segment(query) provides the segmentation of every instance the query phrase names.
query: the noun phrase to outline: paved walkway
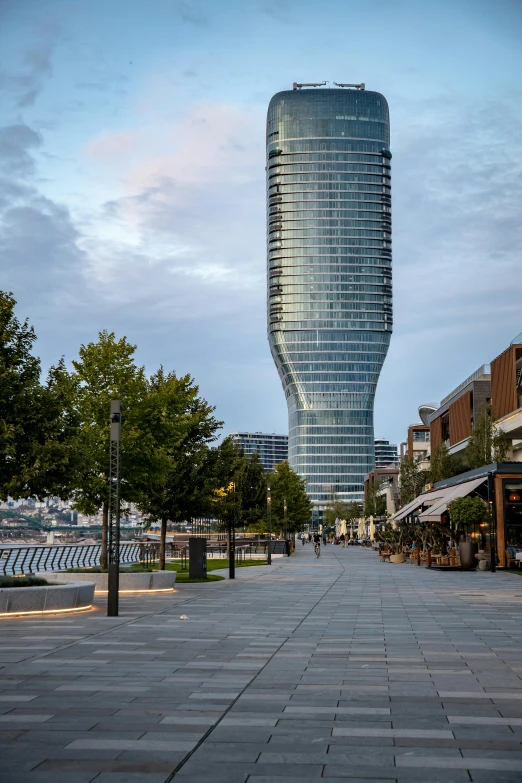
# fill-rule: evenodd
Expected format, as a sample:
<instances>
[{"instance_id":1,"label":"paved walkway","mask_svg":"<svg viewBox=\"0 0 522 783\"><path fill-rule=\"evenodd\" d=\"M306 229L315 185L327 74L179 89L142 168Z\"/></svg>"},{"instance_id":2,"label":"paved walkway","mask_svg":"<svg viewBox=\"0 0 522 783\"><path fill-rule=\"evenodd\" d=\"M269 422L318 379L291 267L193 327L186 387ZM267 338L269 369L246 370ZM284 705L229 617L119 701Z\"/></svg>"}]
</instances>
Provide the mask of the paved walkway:
<instances>
[{"instance_id":1,"label":"paved walkway","mask_svg":"<svg viewBox=\"0 0 522 783\"><path fill-rule=\"evenodd\" d=\"M237 581L181 586L174 595L124 596L120 618L106 618L103 602L92 613L1 621L0 628L0 783L167 783L294 783L323 778L332 783L387 781L481 781L522 781L522 577L508 574L470 573L445 574L414 566L382 564L371 550L329 546L317 561L310 545L298 548L295 556L267 567L239 570Z\"/></svg>"}]
</instances>

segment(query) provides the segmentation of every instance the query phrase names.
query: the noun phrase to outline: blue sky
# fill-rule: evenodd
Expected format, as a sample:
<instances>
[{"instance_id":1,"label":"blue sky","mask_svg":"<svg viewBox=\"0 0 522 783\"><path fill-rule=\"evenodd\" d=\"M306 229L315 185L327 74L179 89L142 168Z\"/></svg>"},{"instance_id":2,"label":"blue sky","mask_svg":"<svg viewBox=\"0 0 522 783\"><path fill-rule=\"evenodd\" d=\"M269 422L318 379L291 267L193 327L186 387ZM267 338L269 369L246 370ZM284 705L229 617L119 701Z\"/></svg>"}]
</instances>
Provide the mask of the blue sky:
<instances>
[{"instance_id":1,"label":"blue sky","mask_svg":"<svg viewBox=\"0 0 522 783\"><path fill-rule=\"evenodd\" d=\"M94 339L99 329L108 328L138 344L138 359L152 371L161 363L180 373L191 372L225 424L225 430L287 431L286 404L265 338L264 123L269 97L297 81L363 82L388 97L392 121L395 331L376 397L376 434L400 442L420 403L442 398L467 375L499 353L522 328L520 300L522 123L520 76L522 72L522 4L517 0L388 0L384 2L252 0L226 2L146 0L2 0L0 12L0 287L14 292L20 312L34 323L44 367L63 356L71 362L81 343Z\"/></svg>"}]
</instances>

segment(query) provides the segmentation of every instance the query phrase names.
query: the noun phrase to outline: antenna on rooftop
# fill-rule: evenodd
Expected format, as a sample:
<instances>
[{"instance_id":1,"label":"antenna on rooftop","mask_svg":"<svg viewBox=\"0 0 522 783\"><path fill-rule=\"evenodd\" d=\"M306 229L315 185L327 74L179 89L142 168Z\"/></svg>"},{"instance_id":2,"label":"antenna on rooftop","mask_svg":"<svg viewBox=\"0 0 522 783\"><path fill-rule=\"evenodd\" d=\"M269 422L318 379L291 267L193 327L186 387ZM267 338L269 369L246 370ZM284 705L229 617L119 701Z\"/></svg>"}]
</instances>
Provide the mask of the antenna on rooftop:
<instances>
[{"instance_id":1,"label":"antenna on rooftop","mask_svg":"<svg viewBox=\"0 0 522 783\"><path fill-rule=\"evenodd\" d=\"M337 87L346 88L354 88L360 90L365 90L365 83L356 84L346 83L338 83L334 82L334 83Z\"/></svg>"},{"instance_id":2,"label":"antenna on rooftop","mask_svg":"<svg viewBox=\"0 0 522 783\"><path fill-rule=\"evenodd\" d=\"M320 83L298 83L294 82L293 85L293 90L298 90L303 88L304 87L317 87L324 86L326 85L326 81L324 81Z\"/></svg>"}]
</instances>

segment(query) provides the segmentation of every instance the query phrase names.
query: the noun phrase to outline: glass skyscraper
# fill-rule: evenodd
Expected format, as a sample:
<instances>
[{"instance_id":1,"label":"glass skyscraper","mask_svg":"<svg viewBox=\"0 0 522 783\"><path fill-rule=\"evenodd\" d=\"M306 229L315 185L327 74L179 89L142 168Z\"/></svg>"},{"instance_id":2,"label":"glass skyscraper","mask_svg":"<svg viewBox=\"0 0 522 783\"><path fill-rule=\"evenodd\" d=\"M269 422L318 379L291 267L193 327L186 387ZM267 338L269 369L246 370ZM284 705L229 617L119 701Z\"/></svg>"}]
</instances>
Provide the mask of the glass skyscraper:
<instances>
[{"instance_id":1,"label":"glass skyscraper","mask_svg":"<svg viewBox=\"0 0 522 783\"><path fill-rule=\"evenodd\" d=\"M333 493L345 501L362 500L364 478L374 467L375 453L373 423L374 393L392 333L391 160L388 104L383 96L359 85L357 89L301 89L295 84L294 89L277 93L269 104L267 122L268 333L271 350L286 396L289 415L289 463L307 482L308 493L319 510Z\"/></svg>"}]
</instances>

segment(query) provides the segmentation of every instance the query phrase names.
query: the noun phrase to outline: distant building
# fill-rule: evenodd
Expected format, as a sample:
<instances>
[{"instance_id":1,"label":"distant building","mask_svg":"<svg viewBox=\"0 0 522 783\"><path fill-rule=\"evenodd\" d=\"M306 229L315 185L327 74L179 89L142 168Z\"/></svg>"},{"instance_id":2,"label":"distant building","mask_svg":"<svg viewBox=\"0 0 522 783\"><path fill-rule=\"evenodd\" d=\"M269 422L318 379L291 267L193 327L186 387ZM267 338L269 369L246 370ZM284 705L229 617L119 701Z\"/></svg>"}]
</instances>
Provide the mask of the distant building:
<instances>
[{"instance_id":1,"label":"distant building","mask_svg":"<svg viewBox=\"0 0 522 783\"><path fill-rule=\"evenodd\" d=\"M241 446L245 455L249 455L257 453L263 466L266 471L271 471L281 462L288 459L288 435L262 433L260 432L251 433L245 432L230 433L230 436L234 442Z\"/></svg>"},{"instance_id":2,"label":"distant building","mask_svg":"<svg viewBox=\"0 0 522 783\"><path fill-rule=\"evenodd\" d=\"M399 461L397 445L391 443L385 439L375 439L375 469L384 468L390 466L394 466L398 465Z\"/></svg>"},{"instance_id":3,"label":"distant building","mask_svg":"<svg viewBox=\"0 0 522 783\"><path fill-rule=\"evenodd\" d=\"M489 364L485 364L473 373L442 400L440 405L430 416L432 449L435 452L443 442L452 454L458 453L466 448L474 423L478 418L482 409L491 401L491 369Z\"/></svg>"},{"instance_id":4,"label":"distant building","mask_svg":"<svg viewBox=\"0 0 522 783\"><path fill-rule=\"evenodd\" d=\"M371 482L378 485L377 495L385 498L386 504L386 512L389 516L395 514L400 505L399 500L400 495L399 488L399 467L389 466L384 468L376 468L367 475L364 482L364 499L367 499Z\"/></svg>"},{"instance_id":5,"label":"distant building","mask_svg":"<svg viewBox=\"0 0 522 783\"><path fill-rule=\"evenodd\" d=\"M267 299L269 344L285 393L289 418L289 463L307 483L306 489L319 519L332 493L345 502L362 501L364 476L374 467L374 394L392 334L391 150L388 103L382 94L365 89L365 84L319 88L315 85L294 83L293 89L277 93L270 101L267 120L267 146L268 284Z\"/></svg>"}]
</instances>

